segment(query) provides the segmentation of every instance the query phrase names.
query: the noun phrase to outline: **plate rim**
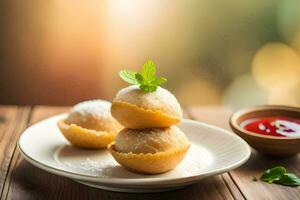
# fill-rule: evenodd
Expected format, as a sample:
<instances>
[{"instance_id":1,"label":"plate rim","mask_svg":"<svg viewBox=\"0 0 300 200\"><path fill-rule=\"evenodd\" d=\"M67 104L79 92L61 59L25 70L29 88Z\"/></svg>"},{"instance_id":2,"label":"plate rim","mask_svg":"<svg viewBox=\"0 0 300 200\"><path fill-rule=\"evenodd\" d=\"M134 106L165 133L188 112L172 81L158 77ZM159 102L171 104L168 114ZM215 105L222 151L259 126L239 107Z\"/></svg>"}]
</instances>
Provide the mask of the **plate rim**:
<instances>
[{"instance_id":1,"label":"plate rim","mask_svg":"<svg viewBox=\"0 0 300 200\"><path fill-rule=\"evenodd\" d=\"M216 169L206 173L200 173L196 175L184 177L164 178L155 177L151 177L136 179L117 178L92 176L80 174L56 168L43 163L33 158L24 151L21 146L20 143L24 134L34 127L41 123L56 117L57 118L65 116L67 114L63 114L55 115L48 118L42 120L32 125L25 129L19 137L17 143L17 147L21 154L27 161L33 165L50 173L77 180L93 182L99 183L105 185L112 185L110 184L119 185L129 185L133 186L143 185L151 185L154 183L163 185L171 183L173 184L177 184L189 182L195 182L199 180L209 176L216 175L229 171L238 167L245 163L249 158L251 154L251 150L248 144L241 138L237 135L229 131L213 125L202 122L189 119L182 119L182 121L202 126L220 131L226 134L236 138L244 147L246 155L241 159L239 161L218 169Z\"/></svg>"}]
</instances>

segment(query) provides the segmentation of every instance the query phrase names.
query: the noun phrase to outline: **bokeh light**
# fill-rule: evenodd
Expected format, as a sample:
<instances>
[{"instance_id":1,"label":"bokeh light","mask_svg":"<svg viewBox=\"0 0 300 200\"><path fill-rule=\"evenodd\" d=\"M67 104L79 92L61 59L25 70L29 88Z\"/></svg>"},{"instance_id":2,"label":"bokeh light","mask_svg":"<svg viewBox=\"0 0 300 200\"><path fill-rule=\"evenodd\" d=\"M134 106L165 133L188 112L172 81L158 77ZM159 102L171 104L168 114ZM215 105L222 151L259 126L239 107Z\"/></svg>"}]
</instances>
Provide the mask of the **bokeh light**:
<instances>
[{"instance_id":1,"label":"bokeh light","mask_svg":"<svg viewBox=\"0 0 300 200\"><path fill-rule=\"evenodd\" d=\"M178 91L176 91L177 97L181 103L182 102L185 105L215 105L220 105L221 103L221 93L219 89L212 81L205 79L200 79L195 77L191 78L179 87Z\"/></svg>"},{"instance_id":2,"label":"bokeh light","mask_svg":"<svg viewBox=\"0 0 300 200\"><path fill-rule=\"evenodd\" d=\"M286 87L291 86L295 84L299 81L300 73L300 59L298 53L290 47L284 44L280 43L269 43L261 48L256 54L253 61L252 69L254 77L258 83L258 84L267 89L270 89L278 87Z\"/></svg>"},{"instance_id":3,"label":"bokeh light","mask_svg":"<svg viewBox=\"0 0 300 200\"><path fill-rule=\"evenodd\" d=\"M294 0L279 1L225 0L220 2L205 0L151 0L114 0L92 1L77 0L71 3L67 0L39 1L31 1L3 0L5 6L0 7L1 15L0 48L0 102L7 104L34 104L71 105L84 99L99 98L111 100L120 88L127 86L118 76L118 70L123 69L138 70L145 60L150 58L154 60L158 67L158 74L169 79L164 86L174 93L183 105L229 105L236 108L255 104L274 103L296 105L300 102L295 95L299 89L299 65L300 29L299 2ZM279 41L276 43L268 43L271 41ZM277 98L282 93L287 94Z\"/></svg>"}]
</instances>

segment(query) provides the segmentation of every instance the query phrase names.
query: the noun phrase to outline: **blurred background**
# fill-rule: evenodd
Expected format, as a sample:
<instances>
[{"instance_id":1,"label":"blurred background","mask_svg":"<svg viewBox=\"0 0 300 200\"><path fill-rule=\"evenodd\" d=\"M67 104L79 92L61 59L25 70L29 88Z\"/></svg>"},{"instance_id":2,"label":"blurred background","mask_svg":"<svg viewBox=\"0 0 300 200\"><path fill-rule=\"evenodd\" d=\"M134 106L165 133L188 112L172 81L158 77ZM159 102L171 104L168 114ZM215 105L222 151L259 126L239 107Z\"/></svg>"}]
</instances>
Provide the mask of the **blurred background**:
<instances>
[{"instance_id":1,"label":"blurred background","mask_svg":"<svg viewBox=\"0 0 300 200\"><path fill-rule=\"evenodd\" d=\"M168 78L168 82L164 86L174 93L183 105L225 105L234 108L258 104L278 104L300 106L300 0L225 0L221 1L199 0L94 0L89 1L81 0L38 0L0 0L0 104L33 104L70 105L86 99L101 98L111 100L119 89L128 85L118 77L118 70L123 69L138 70L147 59L152 58L158 67L158 75Z\"/></svg>"}]
</instances>

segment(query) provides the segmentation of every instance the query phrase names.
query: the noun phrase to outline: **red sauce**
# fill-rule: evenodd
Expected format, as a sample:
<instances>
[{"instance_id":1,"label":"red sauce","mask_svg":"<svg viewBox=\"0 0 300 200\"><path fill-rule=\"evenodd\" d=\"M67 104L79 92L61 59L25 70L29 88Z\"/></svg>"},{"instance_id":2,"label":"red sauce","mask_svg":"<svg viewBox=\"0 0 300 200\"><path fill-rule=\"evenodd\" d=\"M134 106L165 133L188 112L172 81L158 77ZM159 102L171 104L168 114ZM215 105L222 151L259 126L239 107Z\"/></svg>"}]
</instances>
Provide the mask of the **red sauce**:
<instances>
[{"instance_id":1,"label":"red sauce","mask_svg":"<svg viewBox=\"0 0 300 200\"><path fill-rule=\"evenodd\" d=\"M264 135L283 137L299 137L300 135L300 119L293 118L281 116L276 116L274 117L267 117L248 119L241 123L241 127L249 131Z\"/></svg>"}]
</instances>

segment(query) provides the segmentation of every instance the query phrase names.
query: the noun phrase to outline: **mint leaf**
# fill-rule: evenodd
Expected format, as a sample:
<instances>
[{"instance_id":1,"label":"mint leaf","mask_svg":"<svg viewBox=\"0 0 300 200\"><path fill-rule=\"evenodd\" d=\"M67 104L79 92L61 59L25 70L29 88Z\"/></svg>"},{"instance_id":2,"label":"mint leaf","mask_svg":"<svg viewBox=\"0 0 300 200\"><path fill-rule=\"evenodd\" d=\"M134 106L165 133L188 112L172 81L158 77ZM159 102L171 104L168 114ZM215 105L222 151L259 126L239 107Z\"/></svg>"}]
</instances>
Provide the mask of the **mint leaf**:
<instances>
[{"instance_id":1,"label":"mint leaf","mask_svg":"<svg viewBox=\"0 0 300 200\"><path fill-rule=\"evenodd\" d=\"M300 184L300 179L294 174L290 173L286 173L282 175L281 175L279 179L274 181L274 183L288 186L299 186Z\"/></svg>"},{"instance_id":2,"label":"mint leaf","mask_svg":"<svg viewBox=\"0 0 300 200\"><path fill-rule=\"evenodd\" d=\"M141 74L146 81L146 82L150 82L151 80L155 78L156 68L156 67L153 61L151 60L149 60L145 62L142 68Z\"/></svg>"},{"instance_id":3,"label":"mint leaf","mask_svg":"<svg viewBox=\"0 0 300 200\"><path fill-rule=\"evenodd\" d=\"M138 73L131 71L126 70L122 70L119 72L119 76L125 81L131 84L139 84L138 80L136 78L136 74Z\"/></svg>"},{"instance_id":4,"label":"mint leaf","mask_svg":"<svg viewBox=\"0 0 300 200\"><path fill-rule=\"evenodd\" d=\"M285 168L281 166L277 166L277 167L272 168L265 171L261 177L260 179L264 181L269 183L273 183L288 186L300 186L300 180L295 174L291 173L287 173L286 169Z\"/></svg>"},{"instance_id":5,"label":"mint leaf","mask_svg":"<svg viewBox=\"0 0 300 200\"><path fill-rule=\"evenodd\" d=\"M162 77L156 77L155 75L156 71L156 67L153 61L152 60L148 60L144 64L140 73L135 72L126 70L122 70L119 72L119 76L125 81L131 84L138 85L140 89L146 92L153 92L157 90L157 87L163 84L167 81L167 79Z\"/></svg>"},{"instance_id":6,"label":"mint leaf","mask_svg":"<svg viewBox=\"0 0 300 200\"><path fill-rule=\"evenodd\" d=\"M262 180L265 182L271 183L276 180L279 180L280 176L286 173L286 169L285 168L281 166L279 166L269 169L267 169L260 178Z\"/></svg>"}]
</instances>

